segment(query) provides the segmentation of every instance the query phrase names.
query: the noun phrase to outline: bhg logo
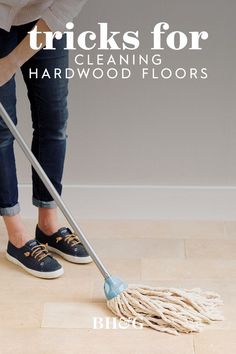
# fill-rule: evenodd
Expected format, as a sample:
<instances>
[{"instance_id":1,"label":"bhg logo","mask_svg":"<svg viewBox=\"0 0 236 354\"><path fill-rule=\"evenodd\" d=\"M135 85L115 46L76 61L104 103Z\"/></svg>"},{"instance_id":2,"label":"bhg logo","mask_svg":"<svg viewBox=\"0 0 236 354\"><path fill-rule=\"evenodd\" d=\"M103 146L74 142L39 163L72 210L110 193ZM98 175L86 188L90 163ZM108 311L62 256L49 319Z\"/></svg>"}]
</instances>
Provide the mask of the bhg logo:
<instances>
[{"instance_id":1,"label":"bhg logo","mask_svg":"<svg viewBox=\"0 0 236 354\"><path fill-rule=\"evenodd\" d=\"M98 329L96 330L103 329L126 329L130 328L137 329L143 329L143 324L138 322L139 321L135 318L121 318L119 319L115 317L93 317L93 329Z\"/></svg>"}]
</instances>

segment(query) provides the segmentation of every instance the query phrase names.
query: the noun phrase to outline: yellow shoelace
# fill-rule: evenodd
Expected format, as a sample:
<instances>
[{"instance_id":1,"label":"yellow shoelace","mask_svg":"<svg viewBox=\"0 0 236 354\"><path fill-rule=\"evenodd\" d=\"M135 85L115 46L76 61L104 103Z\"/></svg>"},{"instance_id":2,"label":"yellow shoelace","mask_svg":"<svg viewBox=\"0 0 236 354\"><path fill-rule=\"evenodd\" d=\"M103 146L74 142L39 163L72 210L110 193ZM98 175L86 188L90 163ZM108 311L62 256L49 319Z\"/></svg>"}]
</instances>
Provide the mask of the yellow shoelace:
<instances>
[{"instance_id":1,"label":"yellow shoelace","mask_svg":"<svg viewBox=\"0 0 236 354\"><path fill-rule=\"evenodd\" d=\"M60 236L56 238L56 241L57 243L61 241L62 239L69 244L71 243L72 247L73 246L80 244L81 242L76 234L73 233L68 235L64 237L62 237Z\"/></svg>"},{"instance_id":2,"label":"yellow shoelace","mask_svg":"<svg viewBox=\"0 0 236 354\"><path fill-rule=\"evenodd\" d=\"M47 245L40 244L33 247L32 248L31 252L26 252L23 254L27 257L31 256L30 255L39 261L40 261L47 257L49 254L46 248Z\"/></svg>"}]
</instances>

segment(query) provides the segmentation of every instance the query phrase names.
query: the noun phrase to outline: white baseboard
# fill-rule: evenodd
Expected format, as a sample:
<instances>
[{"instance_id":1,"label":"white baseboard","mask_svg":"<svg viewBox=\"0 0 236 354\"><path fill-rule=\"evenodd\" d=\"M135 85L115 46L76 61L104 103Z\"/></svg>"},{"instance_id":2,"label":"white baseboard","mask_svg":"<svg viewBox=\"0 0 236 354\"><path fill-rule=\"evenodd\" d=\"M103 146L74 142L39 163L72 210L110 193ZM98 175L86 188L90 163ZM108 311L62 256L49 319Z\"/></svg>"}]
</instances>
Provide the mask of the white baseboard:
<instances>
[{"instance_id":1,"label":"white baseboard","mask_svg":"<svg viewBox=\"0 0 236 354\"><path fill-rule=\"evenodd\" d=\"M167 219L182 220L189 220L193 219L204 220L236 220L236 187L216 187L176 186L166 186L98 185L64 185L63 194L63 200L74 216L83 219L152 219L163 220ZM19 185L20 203L23 217L31 218L36 216L36 209L31 203L31 185Z\"/></svg>"}]
</instances>

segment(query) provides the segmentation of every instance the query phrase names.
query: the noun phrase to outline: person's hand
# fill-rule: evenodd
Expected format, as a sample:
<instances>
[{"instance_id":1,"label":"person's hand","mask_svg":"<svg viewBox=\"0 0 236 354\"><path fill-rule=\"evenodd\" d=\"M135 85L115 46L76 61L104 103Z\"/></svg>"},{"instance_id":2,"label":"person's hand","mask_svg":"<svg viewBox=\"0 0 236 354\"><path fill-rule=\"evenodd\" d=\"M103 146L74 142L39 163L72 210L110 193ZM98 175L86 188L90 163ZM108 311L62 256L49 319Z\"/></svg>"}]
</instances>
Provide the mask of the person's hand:
<instances>
[{"instance_id":1,"label":"person's hand","mask_svg":"<svg viewBox=\"0 0 236 354\"><path fill-rule=\"evenodd\" d=\"M11 60L10 56L3 57L5 58L0 59L0 87L7 83L13 76L16 72L18 68L18 67L15 62Z\"/></svg>"},{"instance_id":2,"label":"person's hand","mask_svg":"<svg viewBox=\"0 0 236 354\"><path fill-rule=\"evenodd\" d=\"M30 34L28 33L22 41L5 57L0 60L0 87L7 83L11 79L18 69L32 57L41 49L35 50L31 48L30 41ZM46 39L45 32L51 31L44 20L39 19L36 24L38 32L38 40L42 45L44 47L46 43Z\"/></svg>"}]
</instances>

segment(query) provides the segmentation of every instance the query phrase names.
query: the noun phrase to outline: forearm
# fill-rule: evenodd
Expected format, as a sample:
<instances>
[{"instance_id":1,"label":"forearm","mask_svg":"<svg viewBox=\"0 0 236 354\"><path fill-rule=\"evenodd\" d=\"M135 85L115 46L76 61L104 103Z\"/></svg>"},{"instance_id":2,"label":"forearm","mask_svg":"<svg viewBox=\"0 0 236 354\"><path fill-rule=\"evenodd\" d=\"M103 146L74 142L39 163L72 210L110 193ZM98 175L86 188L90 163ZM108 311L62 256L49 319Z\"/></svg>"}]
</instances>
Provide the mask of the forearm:
<instances>
[{"instance_id":1,"label":"forearm","mask_svg":"<svg viewBox=\"0 0 236 354\"><path fill-rule=\"evenodd\" d=\"M8 58L11 63L16 69L19 68L32 57L40 50L35 50L31 48L30 43L30 36L28 33L25 38L20 42L18 46L14 49L12 51L8 56ZM45 43L45 36L43 32L47 31L51 31L50 30L45 21L41 19L36 23L39 32L38 37L38 43L43 45L41 46L44 47Z\"/></svg>"}]
</instances>

